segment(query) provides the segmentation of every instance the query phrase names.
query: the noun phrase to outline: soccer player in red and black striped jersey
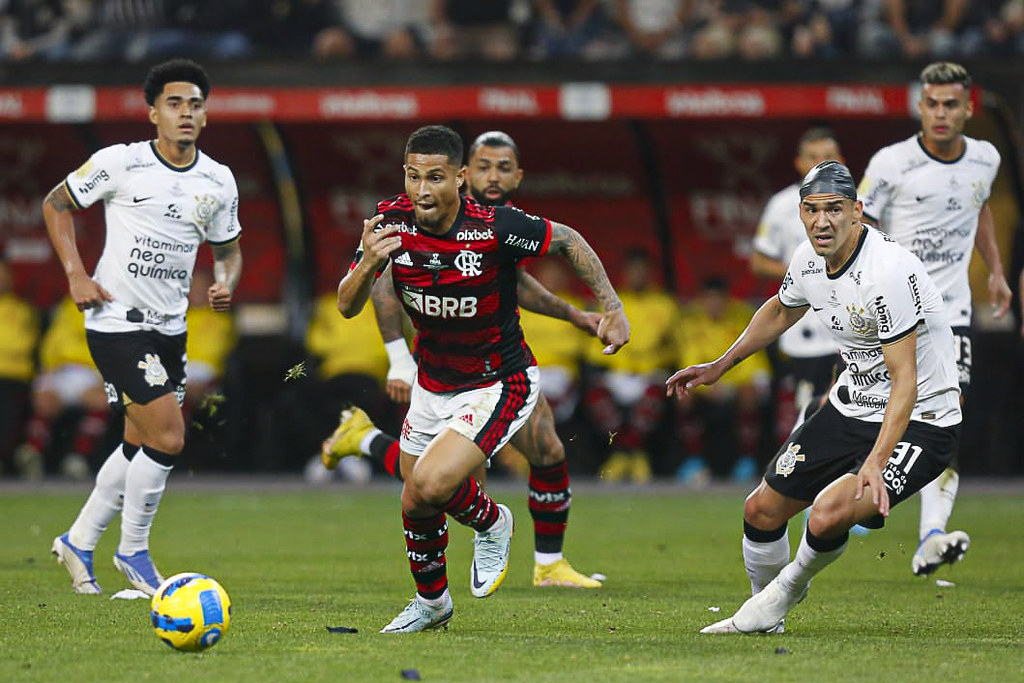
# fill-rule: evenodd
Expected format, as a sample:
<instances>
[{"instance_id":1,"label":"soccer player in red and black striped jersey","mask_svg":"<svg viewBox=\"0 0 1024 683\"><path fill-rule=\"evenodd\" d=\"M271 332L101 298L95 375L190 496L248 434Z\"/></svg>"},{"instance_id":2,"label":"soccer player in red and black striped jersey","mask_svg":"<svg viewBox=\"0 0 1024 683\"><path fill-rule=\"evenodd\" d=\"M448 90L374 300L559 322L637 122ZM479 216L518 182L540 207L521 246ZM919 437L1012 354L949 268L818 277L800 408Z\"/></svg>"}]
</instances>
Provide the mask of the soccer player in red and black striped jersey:
<instances>
[{"instance_id":1,"label":"soccer player in red and black striped jersey","mask_svg":"<svg viewBox=\"0 0 1024 683\"><path fill-rule=\"evenodd\" d=\"M534 433L535 445L521 456L529 463L528 504L534 526L535 558L533 581L535 586L558 586L576 588L601 588L601 582L576 570L562 554L571 504L571 491L564 447L556 431L552 407L542 391L536 408L540 416ZM488 131L478 136L469 148L467 175L468 193L481 204L488 206L512 206L511 200L523 177L518 146L509 135L501 131ZM322 456L325 466L333 469L344 455L362 453L382 463L388 473L401 479L398 465L400 450L398 439L375 428L366 413L356 407L343 410L340 425L325 442ZM371 292L376 318L390 361L387 385L389 396L397 402L408 403L417 368L405 342L400 302L391 287L377 287ZM580 310L549 291L521 267L517 272L519 307L533 312L570 322L590 334L595 334L601 315ZM487 469L482 467L472 474L481 486L485 486ZM501 451L520 452L513 443L508 443Z\"/></svg>"},{"instance_id":2,"label":"soccer player in red and black striped jersey","mask_svg":"<svg viewBox=\"0 0 1024 683\"><path fill-rule=\"evenodd\" d=\"M378 276L390 282L417 330L418 371L401 437L402 508L409 562L417 587L417 596L382 632L411 632L445 625L453 614L445 563L447 528L445 513L477 531L471 577L471 592L481 598L493 592L505 576L512 529L512 513L485 493L471 474L524 427L525 436L535 432L541 416L534 409L538 401L537 368L519 327L516 291L517 264L522 258L553 252L564 256L604 308L597 335L612 354L628 342L630 323L597 255L576 230L511 208L483 206L459 193L465 177L461 140L455 132L442 126L428 126L413 133L405 147L405 194L379 204L378 214L364 223L361 248L351 269L338 286L338 308L347 318L358 314L368 299ZM523 452L536 447L535 439L525 438L515 441Z\"/></svg>"}]
</instances>

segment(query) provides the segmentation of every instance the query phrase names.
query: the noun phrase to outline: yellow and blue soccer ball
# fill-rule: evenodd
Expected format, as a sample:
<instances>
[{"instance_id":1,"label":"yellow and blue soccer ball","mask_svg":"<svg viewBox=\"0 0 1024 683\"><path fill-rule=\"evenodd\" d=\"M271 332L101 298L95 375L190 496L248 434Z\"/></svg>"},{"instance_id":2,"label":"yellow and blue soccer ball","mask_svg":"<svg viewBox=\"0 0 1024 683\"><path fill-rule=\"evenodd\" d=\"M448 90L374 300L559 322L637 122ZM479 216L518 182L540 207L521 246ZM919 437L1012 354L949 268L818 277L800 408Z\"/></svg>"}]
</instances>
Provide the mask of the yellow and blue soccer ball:
<instances>
[{"instance_id":1,"label":"yellow and blue soccer ball","mask_svg":"<svg viewBox=\"0 0 1024 683\"><path fill-rule=\"evenodd\" d=\"M197 573L180 573L166 579L157 590L151 600L151 620L157 636L169 646L179 651L196 652L210 648L222 639L230 625L231 607L229 596L220 584L211 577Z\"/></svg>"}]
</instances>

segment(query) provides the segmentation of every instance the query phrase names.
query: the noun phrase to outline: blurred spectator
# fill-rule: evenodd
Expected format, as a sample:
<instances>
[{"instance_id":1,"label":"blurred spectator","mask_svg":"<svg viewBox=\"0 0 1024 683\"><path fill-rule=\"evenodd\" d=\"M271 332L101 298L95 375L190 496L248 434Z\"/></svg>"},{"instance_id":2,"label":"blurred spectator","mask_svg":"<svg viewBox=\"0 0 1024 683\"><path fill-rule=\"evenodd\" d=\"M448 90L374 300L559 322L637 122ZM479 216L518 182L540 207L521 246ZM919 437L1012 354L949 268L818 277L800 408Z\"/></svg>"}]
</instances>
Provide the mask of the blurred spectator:
<instances>
[{"instance_id":1,"label":"blurred spectator","mask_svg":"<svg viewBox=\"0 0 1024 683\"><path fill-rule=\"evenodd\" d=\"M792 55L798 58L835 58L849 56L856 54L860 6L857 0L797 0L799 6L797 15L794 19L789 42Z\"/></svg>"},{"instance_id":2,"label":"blurred spectator","mask_svg":"<svg viewBox=\"0 0 1024 683\"><path fill-rule=\"evenodd\" d=\"M238 20L245 14L249 4L246 0L219 0L212 2L201 0L165 0L165 22L149 37L146 49L146 59L159 59L175 57L185 54L219 60L245 59L253 56L252 44L241 28L244 24Z\"/></svg>"},{"instance_id":3,"label":"blurred spectator","mask_svg":"<svg viewBox=\"0 0 1024 683\"><path fill-rule=\"evenodd\" d=\"M631 52L636 55L653 57L668 60L684 58L687 47L685 29L697 15L695 11L695 0L615 0L614 5L615 18L623 31Z\"/></svg>"},{"instance_id":4,"label":"blurred spectator","mask_svg":"<svg viewBox=\"0 0 1024 683\"><path fill-rule=\"evenodd\" d=\"M507 61L514 58L518 51L518 31L511 14L512 0L431 0L429 17L433 32L431 48L432 55L439 60L448 61L465 57L480 57L493 61Z\"/></svg>"},{"instance_id":5,"label":"blurred spectator","mask_svg":"<svg viewBox=\"0 0 1024 683\"><path fill-rule=\"evenodd\" d=\"M651 258L646 249L634 248L626 252L621 280L617 287L627 315L633 323L629 344L613 356L603 356L600 344L588 344L588 361L599 369L586 392L585 401L587 411L596 428L611 446L611 454L599 470L603 480L612 482L630 478L638 483L648 481L652 473L650 459L645 447L662 419L666 402L664 382L676 358L673 340L679 323L678 308L674 299L654 283Z\"/></svg>"},{"instance_id":6,"label":"blurred spectator","mask_svg":"<svg viewBox=\"0 0 1024 683\"><path fill-rule=\"evenodd\" d=\"M422 50L425 29L427 25L427 5L421 0L336 0L338 12L343 26L352 40L355 54L361 57L380 57L407 60L416 57Z\"/></svg>"},{"instance_id":7,"label":"blurred spectator","mask_svg":"<svg viewBox=\"0 0 1024 683\"><path fill-rule=\"evenodd\" d=\"M677 477L688 485L699 486L707 482L712 474L719 475L729 474L734 481L743 482L754 479L758 474L757 455L763 429L763 411L769 391L770 375L769 361L764 351L759 351L735 367L714 385L700 387L688 393L677 403L678 417L676 424L688 456L677 471ZM680 327L680 366L685 367L719 357L745 329L754 312L747 304L730 296L727 281L719 276L704 280L697 301L683 308ZM735 443L709 444L706 439L712 419L726 428L716 431L720 435L735 435Z\"/></svg>"},{"instance_id":8,"label":"blurred spectator","mask_svg":"<svg viewBox=\"0 0 1024 683\"><path fill-rule=\"evenodd\" d=\"M538 17L537 41L540 55L545 58L561 58L582 56L586 48L599 33L604 25L603 16L599 0L532 0Z\"/></svg>"},{"instance_id":9,"label":"blurred spectator","mask_svg":"<svg viewBox=\"0 0 1024 683\"><path fill-rule=\"evenodd\" d=\"M355 41L341 26L341 19L333 0L257 0L247 3L250 7L247 15L249 19L248 34L261 54L288 55L311 55L319 59L354 56L356 49Z\"/></svg>"},{"instance_id":10,"label":"blurred spectator","mask_svg":"<svg viewBox=\"0 0 1024 683\"><path fill-rule=\"evenodd\" d=\"M989 55L1000 56L1007 56L1024 55L1024 0L978 0L984 7L984 15L982 19L984 26L985 50Z\"/></svg>"},{"instance_id":11,"label":"blurred spectator","mask_svg":"<svg viewBox=\"0 0 1024 683\"><path fill-rule=\"evenodd\" d=\"M128 61L137 62L146 59L151 34L165 25L165 9L163 0L94 0L83 4L87 14L86 33L70 47L70 57L77 61Z\"/></svg>"},{"instance_id":12,"label":"blurred spectator","mask_svg":"<svg viewBox=\"0 0 1024 683\"><path fill-rule=\"evenodd\" d=\"M99 439L104 435L109 417L108 403L103 381L93 363L86 339L84 316L69 296L57 306L50 323L43 336L40 352L40 374L36 377L32 390L33 411L28 423L26 441L16 450L15 463L24 478L39 478L44 474L48 452L52 446L64 446L63 442L52 443L54 428L58 420L78 418L70 448L61 459L60 470L63 475L75 479L84 479L90 475L88 461Z\"/></svg>"},{"instance_id":13,"label":"blurred spectator","mask_svg":"<svg viewBox=\"0 0 1024 683\"><path fill-rule=\"evenodd\" d=\"M0 329L0 466L5 467L13 465L13 451L21 438L28 405L29 388L35 370L34 353L39 337L39 320L34 307L17 296L13 289L13 281L10 267L6 261L0 259L0 320L4 321Z\"/></svg>"},{"instance_id":14,"label":"blurred spectator","mask_svg":"<svg viewBox=\"0 0 1024 683\"><path fill-rule=\"evenodd\" d=\"M197 269L193 275L189 296L189 306L186 319L188 332L186 348L187 363L186 368L186 390L183 410L187 425L205 399L209 402L207 412L218 410L218 402L207 398L218 391L224 374L226 362L237 341L232 314L213 311L209 306L207 291L215 282L210 271ZM203 414L196 419L204 419Z\"/></svg>"},{"instance_id":15,"label":"blurred spectator","mask_svg":"<svg viewBox=\"0 0 1024 683\"><path fill-rule=\"evenodd\" d=\"M321 296L317 301L307 334L306 349L312 361L309 380L295 383L286 397L285 423L288 434L285 443L292 453L297 453L308 459L306 475L314 480L331 475L321 466L320 443L337 426L339 412L352 403L364 409L379 428L389 433L397 433L394 408L384 393L384 384L389 364L380 336L372 306L367 306L357 317L346 319L338 313L335 293L331 292ZM369 467L364 459L346 458L359 464L354 467Z\"/></svg>"},{"instance_id":16,"label":"blurred spectator","mask_svg":"<svg viewBox=\"0 0 1024 683\"><path fill-rule=\"evenodd\" d=\"M883 24L866 28L862 39L864 55L875 58L899 56L908 59L934 58L956 56L969 56L978 52L983 44L983 27L979 24L980 16L972 12L970 0L884 0L882 7Z\"/></svg>"},{"instance_id":17,"label":"blurred spectator","mask_svg":"<svg viewBox=\"0 0 1024 683\"><path fill-rule=\"evenodd\" d=\"M783 9L788 9L788 0L704 0L697 3L694 18L698 24L692 41L691 55L697 59L706 60L737 56L748 61L757 61L782 57L784 45L779 27Z\"/></svg>"},{"instance_id":18,"label":"blurred spectator","mask_svg":"<svg viewBox=\"0 0 1024 683\"><path fill-rule=\"evenodd\" d=\"M21 61L35 59L46 61L58 61L68 58L68 43L72 34L72 18L65 13L66 0L0 0L0 58L12 61Z\"/></svg>"}]
</instances>

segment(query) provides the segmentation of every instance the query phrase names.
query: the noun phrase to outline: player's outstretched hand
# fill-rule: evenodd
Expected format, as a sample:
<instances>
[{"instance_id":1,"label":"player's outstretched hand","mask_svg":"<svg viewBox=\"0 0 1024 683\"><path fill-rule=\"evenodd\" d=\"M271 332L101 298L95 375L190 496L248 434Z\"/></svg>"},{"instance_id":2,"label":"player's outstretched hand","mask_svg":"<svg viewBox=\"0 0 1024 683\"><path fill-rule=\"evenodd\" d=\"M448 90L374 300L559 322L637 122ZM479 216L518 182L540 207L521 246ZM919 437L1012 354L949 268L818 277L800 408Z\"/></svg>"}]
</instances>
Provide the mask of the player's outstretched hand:
<instances>
[{"instance_id":1,"label":"player's outstretched hand","mask_svg":"<svg viewBox=\"0 0 1024 683\"><path fill-rule=\"evenodd\" d=\"M988 281L989 296L994 318L999 319L1003 317L1008 311L1011 303L1012 293L1006 279L1003 277L990 274Z\"/></svg>"},{"instance_id":2,"label":"player's outstretched hand","mask_svg":"<svg viewBox=\"0 0 1024 683\"><path fill-rule=\"evenodd\" d=\"M207 292L209 304L211 309L218 312L225 312L230 310L232 293L226 284L222 283L216 283L209 287Z\"/></svg>"},{"instance_id":3,"label":"player's outstretched hand","mask_svg":"<svg viewBox=\"0 0 1024 683\"><path fill-rule=\"evenodd\" d=\"M712 385L722 376L723 372L715 362L695 365L679 370L666 380L666 390L667 396L674 396L681 398L691 389L701 385Z\"/></svg>"},{"instance_id":4,"label":"player's outstretched hand","mask_svg":"<svg viewBox=\"0 0 1024 683\"><path fill-rule=\"evenodd\" d=\"M396 234L399 226L391 225L383 228L379 227L384 215L379 214L365 221L362 234L363 256L374 269L380 268L387 262L389 255L401 246L401 237Z\"/></svg>"},{"instance_id":5,"label":"player's outstretched hand","mask_svg":"<svg viewBox=\"0 0 1024 683\"><path fill-rule=\"evenodd\" d=\"M603 351L603 355L612 355L628 343L630 336L630 324L622 306L616 309L602 314L596 333L599 340L606 345Z\"/></svg>"},{"instance_id":6,"label":"player's outstretched hand","mask_svg":"<svg viewBox=\"0 0 1024 683\"><path fill-rule=\"evenodd\" d=\"M389 398L396 403L407 404L410 402L411 394L411 388L410 384L400 379L388 379L386 382L386 393Z\"/></svg>"},{"instance_id":7,"label":"player's outstretched hand","mask_svg":"<svg viewBox=\"0 0 1024 683\"><path fill-rule=\"evenodd\" d=\"M569 314L569 322L579 329L585 332L591 336L597 336L602 315L595 312L582 311L574 307L570 307Z\"/></svg>"},{"instance_id":8,"label":"player's outstretched hand","mask_svg":"<svg viewBox=\"0 0 1024 683\"><path fill-rule=\"evenodd\" d=\"M101 306L106 302L114 301L113 297L100 285L84 273L79 273L69 277L69 293L79 311Z\"/></svg>"},{"instance_id":9,"label":"player's outstretched hand","mask_svg":"<svg viewBox=\"0 0 1024 683\"><path fill-rule=\"evenodd\" d=\"M870 488L872 503L878 508L878 512L884 517L888 517L890 506L888 492L885 486L881 469L868 458L862 466L857 475L857 483L855 500L861 500L864 494L865 489Z\"/></svg>"}]
</instances>

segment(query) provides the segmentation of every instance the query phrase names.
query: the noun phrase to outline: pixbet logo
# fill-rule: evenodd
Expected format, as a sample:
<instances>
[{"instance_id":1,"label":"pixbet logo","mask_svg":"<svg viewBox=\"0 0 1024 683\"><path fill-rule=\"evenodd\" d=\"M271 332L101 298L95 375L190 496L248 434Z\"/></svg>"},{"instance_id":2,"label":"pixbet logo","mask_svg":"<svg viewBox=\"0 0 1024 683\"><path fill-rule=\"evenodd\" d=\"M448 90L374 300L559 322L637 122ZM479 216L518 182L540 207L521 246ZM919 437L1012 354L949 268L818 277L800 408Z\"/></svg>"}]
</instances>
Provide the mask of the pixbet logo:
<instances>
[{"instance_id":1,"label":"pixbet logo","mask_svg":"<svg viewBox=\"0 0 1024 683\"><path fill-rule=\"evenodd\" d=\"M488 240L493 238L493 232L489 229L482 231L474 229L462 230L456 234L456 240L461 241L471 241Z\"/></svg>"}]
</instances>

